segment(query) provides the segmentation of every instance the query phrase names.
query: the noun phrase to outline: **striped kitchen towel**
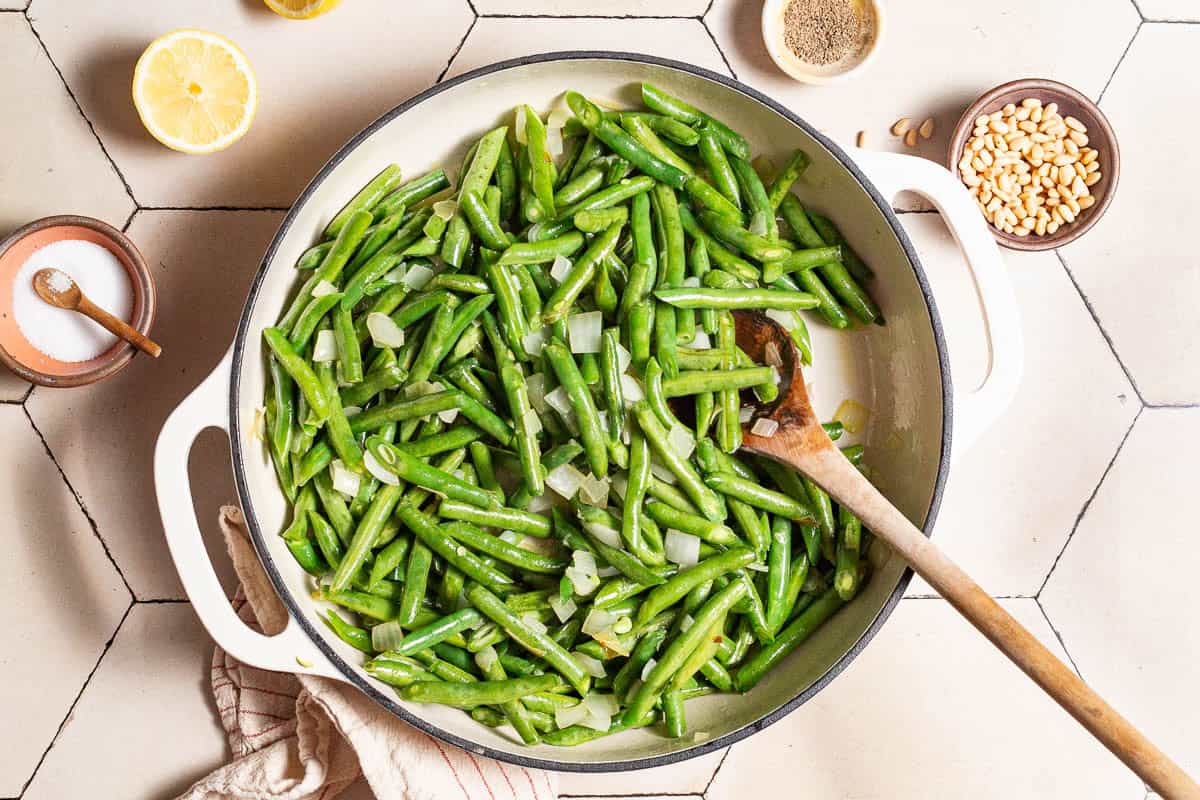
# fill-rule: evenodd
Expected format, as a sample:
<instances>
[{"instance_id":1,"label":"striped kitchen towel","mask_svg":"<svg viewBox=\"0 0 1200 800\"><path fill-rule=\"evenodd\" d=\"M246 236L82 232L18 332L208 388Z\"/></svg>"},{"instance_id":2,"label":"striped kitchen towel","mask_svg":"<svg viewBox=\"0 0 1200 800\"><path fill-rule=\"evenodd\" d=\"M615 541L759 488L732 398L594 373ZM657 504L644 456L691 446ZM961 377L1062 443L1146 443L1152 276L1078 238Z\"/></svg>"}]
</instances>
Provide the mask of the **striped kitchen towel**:
<instances>
[{"instance_id":1,"label":"striped kitchen towel","mask_svg":"<svg viewBox=\"0 0 1200 800\"><path fill-rule=\"evenodd\" d=\"M272 672L242 665L217 646L213 656L212 685L218 711L231 746L232 762L194 784L180 800L331 800L362 777L379 800L552 800L558 796L554 774L497 762L445 744L409 726L374 703L349 684L323 678ZM255 554L238 508L223 506L219 522L241 585L233 601L240 617L253 628L274 634L281 631L288 617Z\"/></svg>"}]
</instances>

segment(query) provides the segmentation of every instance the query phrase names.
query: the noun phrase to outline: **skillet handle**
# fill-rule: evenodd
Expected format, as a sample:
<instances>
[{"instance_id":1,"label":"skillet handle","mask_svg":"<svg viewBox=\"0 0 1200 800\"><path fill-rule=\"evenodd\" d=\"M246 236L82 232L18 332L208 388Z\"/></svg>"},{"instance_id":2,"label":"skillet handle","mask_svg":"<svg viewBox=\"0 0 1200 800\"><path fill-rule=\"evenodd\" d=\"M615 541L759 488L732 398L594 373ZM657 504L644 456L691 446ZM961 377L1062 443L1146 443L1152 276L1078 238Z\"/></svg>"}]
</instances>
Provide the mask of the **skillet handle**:
<instances>
[{"instance_id":1,"label":"skillet handle","mask_svg":"<svg viewBox=\"0 0 1200 800\"><path fill-rule=\"evenodd\" d=\"M997 245L970 195L950 171L931 161L916 156L853 149L851 156L890 203L901 190L913 191L930 201L941 214L963 253L971 270L983 314L988 343L988 366L982 383L972 391L960 394L961 401L956 404L953 435L955 456L963 454L978 438L1011 404L1019 384L1024 360L1023 336L1018 305Z\"/></svg>"},{"instance_id":2,"label":"skillet handle","mask_svg":"<svg viewBox=\"0 0 1200 800\"><path fill-rule=\"evenodd\" d=\"M187 466L189 452L197 435L206 428L216 427L228 433L229 405L228 398L232 358L231 349L213 371L169 416L158 437L154 457L154 474L157 499L169 550L188 597L201 622L216 642L234 658L249 665L275 671L320 675L345 680L341 674L314 645L291 617L282 633L266 636L251 629L238 617L225 594L206 551L195 515Z\"/></svg>"}]
</instances>

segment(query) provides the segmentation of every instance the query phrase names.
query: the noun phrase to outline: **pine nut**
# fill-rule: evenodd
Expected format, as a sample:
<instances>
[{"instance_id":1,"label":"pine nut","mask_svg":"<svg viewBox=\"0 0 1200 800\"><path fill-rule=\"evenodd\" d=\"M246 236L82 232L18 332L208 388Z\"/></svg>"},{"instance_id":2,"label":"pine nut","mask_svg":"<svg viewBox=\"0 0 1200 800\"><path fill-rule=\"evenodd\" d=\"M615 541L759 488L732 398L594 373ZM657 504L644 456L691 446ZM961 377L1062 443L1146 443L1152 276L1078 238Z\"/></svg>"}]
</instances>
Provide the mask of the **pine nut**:
<instances>
[{"instance_id":1,"label":"pine nut","mask_svg":"<svg viewBox=\"0 0 1200 800\"><path fill-rule=\"evenodd\" d=\"M1009 131L1008 125L999 119L989 121L989 127L993 132L1003 134Z\"/></svg>"},{"instance_id":2,"label":"pine nut","mask_svg":"<svg viewBox=\"0 0 1200 800\"><path fill-rule=\"evenodd\" d=\"M1101 180L1101 174L1098 172L1092 172L1084 180L1085 185L1089 187L1093 186Z\"/></svg>"},{"instance_id":3,"label":"pine nut","mask_svg":"<svg viewBox=\"0 0 1200 800\"><path fill-rule=\"evenodd\" d=\"M891 128L892 134L898 137L904 136L905 133L909 130L911 122L910 118L904 117L896 121Z\"/></svg>"},{"instance_id":4,"label":"pine nut","mask_svg":"<svg viewBox=\"0 0 1200 800\"><path fill-rule=\"evenodd\" d=\"M1045 218L1039 218L1035 226L1034 231L1038 236L1046 235L1047 230L1047 223Z\"/></svg>"},{"instance_id":5,"label":"pine nut","mask_svg":"<svg viewBox=\"0 0 1200 800\"><path fill-rule=\"evenodd\" d=\"M1098 153L1096 150L1089 148L1083 148L1082 153L1081 160L1084 165L1089 165L1098 158Z\"/></svg>"},{"instance_id":6,"label":"pine nut","mask_svg":"<svg viewBox=\"0 0 1200 800\"><path fill-rule=\"evenodd\" d=\"M1046 232L1048 235L1052 235L1057 232L1060 226L1060 222L1050 222L1046 228Z\"/></svg>"},{"instance_id":7,"label":"pine nut","mask_svg":"<svg viewBox=\"0 0 1200 800\"><path fill-rule=\"evenodd\" d=\"M1086 134L1076 131L1071 131L1068 135L1068 140L1073 142L1080 147L1084 147L1089 143L1089 139Z\"/></svg>"},{"instance_id":8,"label":"pine nut","mask_svg":"<svg viewBox=\"0 0 1200 800\"><path fill-rule=\"evenodd\" d=\"M928 118L920 125L919 132L920 136L924 139L930 139L933 134L935 127L935 122L933 118Z\"/></svg>"},{"instance_id":9,"label":"pine nut","mask_svg":"<svg viewBox=\"0 0 1200 800\"><path fill-rule=\"evenodd\" d=\"M990 120L990 117L987 115L981 115L975 119L975 126L986 127Z\"/></svg>"},{"instance_id":10,"label":"pine nut","mask_svg":"<svg viewBox=\"0 0 1200 800\"><path fill-rule=\"evenodd\" d=\"M907 147L915 147L917 140L917 131L914 129L908 129L904 137L904 142Z\"/></svg>"},{"instance_id":11,"label":"pine nut","mask_svg":"<svg viewBox=\"0 0 1200 800\"><path fill-rule=\"evenodd\" d=\"M1040 108L1042 104L1040 100L1036 98L1027 98L1021 101L1021 105L1023 108L1032 109Z\"/></svg>"},{"instance_id":12,"label":"pine nut","mask_svg":"<svg viewBox=\"0 0 1200 800\"><path fill-rule=\"evenodd\" d=\"M865 145L866 137L866 132L862 130L857 132L856 139L856 146L862 149Z\"/></svg>"},{"instance_id":13,"label":"pine nut","mask_svg":"<svg viewBox=\"0 0 1200 800\"><path fill-rule=\"evenodd\" d=\"M1064 119L1065 124L1070 128L1080 133L1086 134L1087 130L1086 126L1076 118L1068 115Z\"/></svg>"},{"instance_id":14,"label":"pine nut","mask_svg":"<svg viewBox=\"0 0 1200 800\"><path fill-rule=\"evenodd\" d=\"M1075 215L1068 206L1059 206L1057 211L1065 222L1069 223L1075 221Z\"/></svg>"},{"instance_id":15,"label":"pine nut","mask_svg":"<svg viewBox=\"0 0 1200 800\"><path fill-rule=\"evenodd\" d=\"M1095 197L1088 195L1087 196L1081 197L1078 202L1079 208L1082 210L1089 208L1095 203Z\"/></svg>"},{"instance_id":16,"label":"pine nut","mask_svg":"<svg viewBox=\"0 0 1200 800\"><path fill-rule=\"evenodd\" d=\"M1058 114L1058 105L1056 102L1052 102L1043 106L1044 113L1053 117Z\"/></svg>"}]
</instances>

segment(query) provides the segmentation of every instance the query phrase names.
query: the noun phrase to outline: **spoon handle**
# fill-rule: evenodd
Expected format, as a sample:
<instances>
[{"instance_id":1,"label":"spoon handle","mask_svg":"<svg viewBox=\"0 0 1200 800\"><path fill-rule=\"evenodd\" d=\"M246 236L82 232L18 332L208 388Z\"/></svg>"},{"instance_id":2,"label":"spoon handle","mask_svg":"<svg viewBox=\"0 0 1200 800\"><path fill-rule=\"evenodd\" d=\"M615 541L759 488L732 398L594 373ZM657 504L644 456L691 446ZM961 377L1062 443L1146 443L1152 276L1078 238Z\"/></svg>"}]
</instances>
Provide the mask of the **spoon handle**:
<instances>
[{"instance_id":1,"label":"spoon handle","mask_svg":"<svg viewBox=\"0 0 1200 800\"><path fill-rule=\"evenodd\" d=\"M904 516L833 446L804 456L803 471L858 516L873 533L884 541L973 625L1093 735L1164 798L1200 798L1200 786L994 600Z\"/></svg>"},{"instance_id":2,"label":"spoon handle","mask_svg":"<svg viewBox=\"0 0 1200 800\"><path fill-rule=\"evenodd\" d=\"M122 320L96 305L86 297L82 297L75 310L93 320L115 335L133 345L143 352L152 357L157 358L161 353L161 347L156 343L132 327Z\"/></svg>"}]
</instances>

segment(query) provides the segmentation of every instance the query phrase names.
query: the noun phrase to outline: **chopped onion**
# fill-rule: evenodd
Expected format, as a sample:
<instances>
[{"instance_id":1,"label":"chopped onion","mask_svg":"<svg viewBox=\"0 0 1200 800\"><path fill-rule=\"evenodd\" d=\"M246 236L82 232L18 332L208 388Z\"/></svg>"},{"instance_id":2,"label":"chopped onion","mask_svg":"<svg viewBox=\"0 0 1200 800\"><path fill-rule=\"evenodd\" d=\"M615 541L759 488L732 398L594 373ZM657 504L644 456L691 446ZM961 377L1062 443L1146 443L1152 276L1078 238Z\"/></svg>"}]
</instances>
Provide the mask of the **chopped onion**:
<instances>
[{"instance_id":1,"label":"chopped onion","mask_svg":"<svg viewBox=\"0 0 1200 800\"><path fill-rule=\"evenodd\" d=\"M362 407L352 405L343 407L343 413L345 417L349 418L354 416L362 412Z\"/></svg>"},{"instance_id":2,"label":"chopped onion","mask_svg":"<svg viewBox=\"0 0 1200 800\"><path fill-rule=\"evenodd\" d=\"M752 233L761 236L765 236L768 229L768 219L767 212L763 211L758 211L753 214L751 220L748 230Z\"/></svg>"},{"instance_id":3,"label":"chopped onion","mask_svg":"<svg viewBox=\"0 0 1200 800\"><path fill-rule=\"evenodd\" d=\"M540 355L546 341L547 331L545 327L529 332L522 339L522 344L526 352L531 356L535 357Z\"/></svg>"},{"instance_id":4,"label":"chopped onion","mask_svg":"<svg viewBox=\"0 0 1200 800\"><path fill-rule=\"evenodd\" d=\"M525 534L514 531L503 531L498 536L498 538L510 544L517 545L524 539Z\"/></svg>"},{"instance_id":5,"label":"chopped onion","mask_svg":"<svg viewBox=\"0 0 1200 800\"><path fill-rule=\"evenodd\" d=\"M618 342L616 345L616 352L618 364L618 372L621 374L625 373L632 361L632 357L629 351Z\"/></svg>"},{"instance_id":6,"label":"chopped onion","mask_svg":"<svg viewBox=\"0 0 1200 800\"><path fill-rule=\"evenodd\" d=\"M782 359L777 342L773 340L769 340L764 347L764 363L773 367L778 367L782 366Z\"/></svg>"},{"instance_id":7,"label":"chopped onion","mask_svg":"<svg viewBox=\"0 0 1200 800\"><path fill-rule=\"evenodd\" d=\"M555 468L548 473L545 480L546 484L555 492L568 500L574 497L579 490L584 479L584 475L577 469L569 463Z\"/></svg>"},{"instance_id":8,"label":"chopped onion","mask_svg":"<svg viewBox=\"0 0 1200 800\"><path fill-rule=\"evenodd\" d=\"M437 413L437 417L444 423L448 425L453 423L459 414L459 410L456 408L451 408Z\"/></svg>"},{"instance_id":9,"label":"chopped onion","mask_svg":"<svg viewBox=\"0 0 1200 800\"><path fill-rule=\"evenodd\" d=\"M560 105L554 108L547 117L546 126L548 129L563 128L567 122L573 115L573 113L568 106Z\"/></svg>"},{"instance_id":10,"label":"chopped onion","mask_svg":"<svg viewBox=\"0 0 1200 800\"><path fill-rule=\"evenodd\" d=\"M688 276L679 284L684 287L695 288L699 288L701 285L700 277L696 276Z\"/></svg>"},{"instance_id":11,"label":"chopped onion","mask_svg":"<svg viewBox=\"0 0 1200 800\"><path fill-rule=\"evenodd\" d=\"M540 433L543 429L542 423L535 409L528 408L522 418L522 424L526 435L532 437Z\"/></svg>"},{"instance_id":12,"label":"chopped onion","mask_svg":"<svg viewBox=\"0 0 1200 800\"><path fill-rule=\"evenodd\" d=\"M699 537L669 528L665 535L664 546L666 559L683 567L693 566L699 562L700 541Z\"/></svg>"},{"instance_id":13,"label":"chopped onion","mask_svg":"<svg viewBox=\"0 0 1200 800\"><path fill-rule=\"evenodd\" d=\"M404 632L400 624L396 619L373 626L371 630L371 640L373 649L380 652L392 651L399 648L404 638Z\"/></svg>"},{"instance_id":14,"label":"chopped onion","mask_svg":"<svg viewBox=\"0 0 1200 800\"><path fill-rule=\"evenodd\" d=\"M597 575L597 563L593 554L586 550L576 550L572 552L572 562L576 568L580 569L586 574L593 575Z\"/></svg>"},{"instance_id":15,"label":"chopped onion","mask_svg":"<svg viewBox=\"0 0 1200 800\"><path fill-rule=\"evenodd\" d=\"M580 497L586 504L604 509L607 505L610 488L610 481L606 478L598 479L590 472L584 476L580 484Z\"/></svg>"},{"instance_id":16,"label":"chopped onion","mask_svg":"<svg viewBox=\"0 0 1200 800\"><path fill-rule=\"evenodd\" d=\"M633 622L631 618L627 616L621 616L613 626L614 633L621 635L628 633L632 630Z\"/></svg>"},{"instance_id":17,"label":"chopped onion","mask_svg":"<svg viewBox=\"0 0 1200 800\"><path fill-rule=\"evenodd\" d=\"M360 484L360 475L346 468L342 459L334 459L330 465L333 488L351 499L357 495Z\"/></svg>"},{"instance_id":18,"label":"chopped onion","mask_svg":"<svg viewBox=\"0 0 1200 800\"><path fill-rule=\"evenodd\" d=\"M560 386L545 395L545 402L556 411L563 420L569 430L573 433L578 433L579 429L572 405L564 388Z\"/></svg>"},{"instance_id":19,"label":"chopped onion","mask_svg":"<svg viewBox=\"0 0 1200 800\"><path fill-rule=\"evenodd\" d=\"M619 617L603 609L593 607L585 618L581 629L584 634L595 637L594 635L607 632L611 634L611 629Z\"/></svg>"},{"instance_id":20,"label":"chopped onion","mask_svg":"<svg viewBox=\"0 0 1200 800\"><path fill-rule=\"evenodd\" d=\"M433 214L442 220L448 221L457 213L458 207L457 203L453 200L446 199L433 203L432 208Z\"/></svg>"},{"instance_id":21,"label":"chopped onion","mask_svg":"<svg viewBox=\"0 0 1200 800\"><path fill-rule=\"evenodd\" d=\"M769 568L767 565L755 562L746 566L748 569L759 572L768 572Z\"/></svg>"},{"instance_id":22,"label":"chopped onion","mask_svg":"<svg viewBox=\"0 0 1200 800\"><path fill-rule=\"evenodd\" d=\"M599 577L595 574L588 574L584 572L576 567L567 567L564 572L565 575L571 583L575 594L586 597L595 591L599 585Z\"/></svg>"},{"instance_id":23,"label":"chopped onion","mask_svg":"<svg viewBox=\"0 0 1200 800\"><path fill-rule=\"evenodd\" d=\"M399 486L399 479L397 475L386 468L369 449L364 452L364 465L367 471L374 477L382 483L395 486Z\"/></svg>"},{"instance_id":24,"label":"chopped onion","mask_svg":"<svg viewBox=\"0 0 1200 800\"><path fill-rule=\"evenodd\" d=\"M524 106L517 106L515 110L514 131L514 136L518 144L525 145L528 143L526 128L527 123L526 110Z\"/></svg>"},{"instance_id":25,"label":"chopped onion","mask_svg":"<svg viewBox=\"0 0 1200 800\"><path fill-rule=\"evenodd\" d=\"M556 593L550 595L549 599L549 603L556 616L560 622L565 622L574 615L578 608L573 599L568 598L564 603Z\"/></svg>"},{"instance_id":26,"label":"chopped onion","mask_svg":"<svg viewBox=\"0 0 1200 800\"><path fill-rule=\"evenodd\" d=\"M658 461L657 458L652 458L651 465L651 471L653 476L670 485L677 485L677 479L674 473L672 472Z\"/></svg>"},{"instance_id":27,"label":"chopped onion","mask_svg":"<svg viewBox=\"0 0 1200 800\"><path fill-rule=\"evenodd\" d=\"M657 664L657 660L654 658L650 658L645 664L640 674L640 678L643 682L647 679L654 668Z\"/></svg>"},{"instance_id":28,"label":"chopped onion","mask_svg":"<svg viewBox=\"0 0 1200 800\"><path fill-rule=\"evenodd\" d=\"M531 406L540 413L546 412L548 407L545 401L545 378L544 374L539 372L533 374L526 378L527 391Z\"/></svg>"},{"instance_id":29,"label":"chopped onion","mask_svg":"<svg viewBox=\"0 0 1200 800\"><path fill-rule=\"evenodd\" d=\"M557 255L552 264L550 271L550 275L556 282L561 283L565 278L569 272L572 266L572 262L564 256Z\"/></svg>"},{"instance_id":30,"label":"chopped onion","mask_svg":"<svg viewBox=\"0 0 1200 800\"><path fill-rule=\"evenodd\" d=\"M266 411L265 406L257 406L255 410L252 430L253 436L257 441L266 442L265 427L266 429Z\"/></svg>"},{"instance_id":31,"label":"chopped onion","mask_svg":"<svg viewBox=\"0 0 1200 800\"><path fill-rule=\"evenodd\" d=\"M556 494L544 493L543 494L532 497L527 507L527 510L534 513L543 513L552 509L556 506L555 500Z\"/></svg>"},{"instance_id":32,"label":"chopped onion","mask_svg":"<svg viewBox=\"0 0 1200 800\"><path fill-rule=\"evenodd\" d=\"M858 433L864 429L869 422L870 414L869 409L852 399L846 399L840 404L835 413L833 419L842 423L847 431L851 433Z\"/></svg>"},{"instance_id":33,"label":"chopped onion","mask_svg":"<svg viewBox=\"0 0 1200 800\"><path fill-rule=\"evenodd\" d=\"M628 485L627 475L623 473L618 473L610 476L610 488L623 502L625 497Z\"/></svg>"},{"instance_id":34,"label":"chopped onion","mask_svg":"<svg viewBox=\"0 0 1200 800\"><path fill-rule=\"evenodd\" d=\"M493 646L489 645L475 653L474 660L481 670L485 675L498 663L499 659L498 653Z\"/></svg>"},{"instance_id":35,"label":"chopped onion","mask_svg":"<svg viewBox=\"0 0 1200 800\"><path fill-rule=\"evenodd\" d=\"M765 312L766 316L779 324L786 330L791 331L797 327L797 323L796 318L793 312L776 309L770 309Z\"/></svg>"},{"instance_id":36,"label":"chopped onion","mask_svg":"<svg viewBox=\"0 0 1200 800\"><path fill-rule=\"evenodd\" d=\"M607 674L603 664L600 660L582 653L576 652L571 652L570 654L573 660L581 666L587 673L593 677L603 677Z\"/></svg>"},{"instance_id":37,"label":"chopped onion","mask_svg":"<svg viewBox=\"0 0 1200 800\"><path fill-rule=\"evenodd\" d=\"M391 284L396 284L402 281L407 269L406 265L401 263L382 276L381 281Z\"/></svg>"},{"instance_id":38,"label":"chopped onion","mask_svg":"<svg viewBox=\"0 0 1200 800\"><path fill-rule=\"evenodd\" d=\"M585 523L584 526L586 530L598 540L607 545L614 548L621 548L622 544L619 531L609 526L599 523Z\"/></svg>"},{"instance_id":39,"label":"chopped onion","mask_svg":"<svg viewBox=\"0 0 1200 800\"><path fill-rule=\"evenodd\" d=\"M641 385L636 378L628 374L621 374L621 383L623 400L626 407L630 407L645 398L645 395Z\"/></svg>"},{"instance_id":40,"label":"chopped onion","mask_svg":"<svg viewBox=\"0 0 1200 800\"><path fill-rule=\"evenodd\" d=\"M580 724L589 716L589 709L581 701L575 705L562 708L555 709L555 724L560 730Z\"/></svg>"},{"instance_id":41,"label":"chopped onion","mask_svg":"<svg viewBox=\"0 0 1200 800\"><path fill-rule=\"evenodd\" d=\"M332 330L326 329L318 331L313 350L312 359L314 362L323 363L335 361L338 357L338 350L335 336Z\"/></svg>"},{"instance_id":42,"label":"chopped onion","mask_svg":"<svg viewBox=\"0 0 1200 800\"><path fill-rule=\"evenodd\" d=\"M771 377L772 381L775 386L779 386L782 382L782 376L777 366L771 366Z\"/></svg>"},{"instance_id":43,"label":"chopped onion","mask_svg":"<svg viewBox=\"0 0 1200 800\"><path fill-rule=\"evenodd\" d=\"M556 557L559 552L559 545L556 540L549 538L541 538L533 536L523 536L517 543L518 546L525 550L549 557Z\"/></svg>"},{"instance_id":44,"label":"chopped onion","mask_svg":"<svg viewBox=\"0 0 1200 800\"><path fill-rule=\"evenodd\" d=\"M317 298L337 293L338 291L337 286L326 280L321 280L313 288L311 293L312 297Z\"/></svg>"},{"instance_id":45,"label":"chopped onion","mask_svg":"<svg viewBox=\"0 0 1200 800\"><path fill-rule=\"evenodd\" d=\"M539 619L537 614L533 612L526 612L520 616L521 621L530 629L538 633L546 633L548 629L546 625Z\"/></svg>"},{"instance_id":46,"label":"chopped onion","mask_svg":"<svg viewBox=\"0 0 1200 800\"><path fill-rule=\"evenodd\" d=\"M373 312L367 315L366 326L375 346L383 348L393 348L402 346L405 341L405 333L389 315L379 312Z\"/></svg>"},{"instance_id":47,"label":"chopped onion","mask_svg":"<svg viewBox=\"0 0 1200 800\"><path fill-rule=\"evenodd\" d=\"M594 311L569 316L567 320L571 352L576 354L591 353L600 353L600 348L603 319L602 311Z\"/></svg>"},{"instance_id":48,"label":"chopped onion","mask_svg":"<svg viewBox=\"0 0 1200 800\"><path fill-rule=\"evenodd\" d=\"M690 458L696 444L694 436L688 429L678 424L674 424L668 433L668 443L672 451L685 461Z\"/></svg>"},{"instance_id":49,"label":"chopped onion","mask_svg":"<svg viewBox=\"0 0 1200 800\"><path fill-rule=\"evenodd\" d=\"M547 153L552 159L556 159L563 154L563 139L561 127L548 127L546 131L546 140L545 144Z\"/></svg>"},{"instance_id":50,"label":"chopped onion","mask_svg":"<svg viewBox=\"0 0 1200 800\"><path fill-rule=\"evenodd\" d=\"M420 264L416 264L409 267L402 279L401 283L410 289L417 290L424 288L435 275L435 271L429 267Z\"/></svg>"},{"instance_id":51,"label":"chopped onion","mask_svg":"<svg viewBox=\"0 0 1200 800\"><path fill-rule=\"evenodd\" d=\"M695 622L694 618L689 614L685 614L683 618L680 621L679 629L681 633L685 632L693 626Z\"/></svg>"},{"instance_id":52,"label":"chopped onion","mask_svg":"<svg viewBox=\"0 0 1200 800\"><path fill-rule=\"evenodd\" d=\"M404 397L409 399L421 397L443 391L445 387L439 382L419 381L411 384L404 387L403 392Z\"/></svg>"},{"instance_id":53,"label":"chopped onion","mask_svg":"<svg viewBox=\"0 0 1200 800\"><path fill-rule=\"evenodd\" d=\"M610 566L600 567L598 571L598 577L603 578L613 577L621 573L620 571L614 567Z\"/></svg>"},{"instance_id":54,"label":"chopped onion","mask_svg":"<svg viewBox=\"0 0 1200 800\"><path fill-rule=\"evenodd\" d=\"M751 164L760 177L763 183L772 183L777 173L775 165L770 158L764 154L760 154L753 159Z\"/></svg>"},{"instance_id":55,"label":"chopped onion","mask_svg":"<svg viewBox=\"0 0 1200 800\"><path fill-rule=\"evenodd\" d=\"M590 693L584 698L583 702L589 709L594 714L610 717L615 715L619 709L619 703L614 695L605 693Z\"/></svg>"},{"instance_id":56,"label":"chopped onion","mask_svg":"<svg viewBox=\"0 0 1200 800\"><path fill-rule=\"evenodd\" d=\"M708 334L702 330L697 330L691 343L692 350L707 350L712 349L712 343Z\"/></svg>"},{"instance_id":57,"label":"chopped onion","mask_svg":"<svg viewBox=\"0 0 1200 800\"><path fill-rule=\"evenodd\" d=\"M751 433L757 436L768 438L773 437L779 428L779 424L775 420L765 417L756 420L751 428Z\"/></svg>"},{"instance_id":58,"label":"chopped onion","mask_svg":"<svg viewBox=\"0 0 1200 800\"><path fill-rule=\"evenodd\" d=\"M755 411L754 407L750 406L744 406L739 409L739 422L743 424L747 423L753 418Z\"/></svg>"}]
</instances>

